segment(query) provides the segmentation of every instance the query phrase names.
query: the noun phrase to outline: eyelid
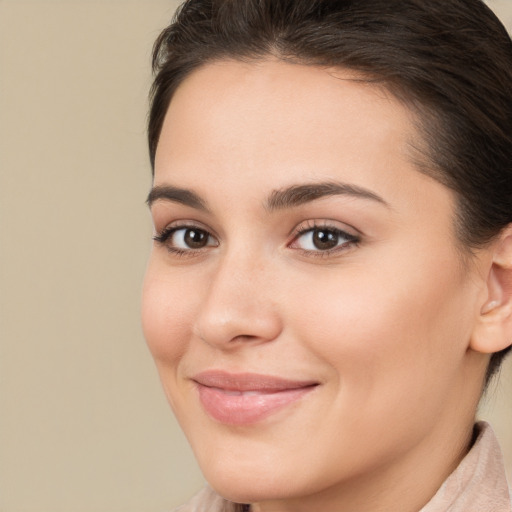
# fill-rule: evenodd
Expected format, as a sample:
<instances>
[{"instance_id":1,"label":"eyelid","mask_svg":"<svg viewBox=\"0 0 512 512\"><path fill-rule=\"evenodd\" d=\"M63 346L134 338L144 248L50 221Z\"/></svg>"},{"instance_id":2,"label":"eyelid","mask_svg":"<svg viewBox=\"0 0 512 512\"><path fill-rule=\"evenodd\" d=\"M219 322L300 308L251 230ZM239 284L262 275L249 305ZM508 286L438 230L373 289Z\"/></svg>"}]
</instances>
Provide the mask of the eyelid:
<instances>
[{"instance_id":1,"label":"eyelid","mask_svg":"<svg viewBox=\"0 0 512 512\"><path fill-rule=\"evenodd\" d=\"M311 219L302 222L295 226L288 236L291 240L285 245L289 248L301 252L306 256L327 257L339 252L343 252L360 243L362 235L358 230L351 226L340 222L329 219ZM153 238L156 242L166 248L171 253L182 256L193 256L204 252L208 249L220 246L220 239L213 230L205 225L201 222L193 220L177 220L166 224L164 228L157 231ZM336 232L343 239L340 244L333 247L324 249L320 248L312 249L306 249L302 247L294 247L294 245L300 237L315 230L323 230ZM169 240L178 230L195 229L205 232L209 238L213 239L214 243L208 243L204 247L196 248L191 247L183 248L174 245L170 246Z\"/></svg>"},{"instance_id":2,"label":"eyelid","mask_svg":"<svg viewBox=\"0 0 512 512\"><path fill-rule=\"evenodd\" d=\"M179 229L194 228L207 232L213 237L218 240L219 238L213 229L206 225L202 222L195 220L184 219L182 220L176 220L167 223L159 230L155 225L155 232L157 237L167 232L175 231Z\"/></svg>"},{"instance_id":3,"label":"eyelid","mask_svg":"<svg viewBox=\"0 0 512 512\"><path fill-rule=\"evenodd\" d=\"M309 257L329 257L336 253L343 252L355 245L357 246L361 241L362 234L357 230L351 226L344 224L341 227L339 221L324 219L320 220L309 220L296 226L291 234L292 240L287 246L293 250L297 250ZM322 229L329 231L335 232L346 239L346 241L329 249L306 249L299 247L293 247L299 238L313 231Z\"/></svg>"},{"instance_id":4,"label":"eyelid","mask_svg":"<svg viewBox=\"0 0 512 512\"><path fill-rule=\"evenodd\" d=\"M289 236L293 238L308 231L316 229L330 229L339 231L355 238L360 238L363 234L358 230L352 226L332 219L310 219L300 223L294 227Z\"/></svg>"},{"instance_id":5,"label":"eyelid","mask_svg":"<svg viewBox=\"0 0 512 512\"><path fill-rule=\"evenodd\" d=\"M153 238L154 241L163 246L171 253L182 256L192 256L204 251L208 248L219 246L219 239L213 231L213 230L206 226L201 222L189 220L177 220L170 223L166 224L164 228L157 230ZM207 233L209 237L215 241L215 244L208 244L201 248L189 248L185 249L178 247L172 247L168 245L169 238L171 238L178 230L195 229Z\"/></svg>"}]
</instances>

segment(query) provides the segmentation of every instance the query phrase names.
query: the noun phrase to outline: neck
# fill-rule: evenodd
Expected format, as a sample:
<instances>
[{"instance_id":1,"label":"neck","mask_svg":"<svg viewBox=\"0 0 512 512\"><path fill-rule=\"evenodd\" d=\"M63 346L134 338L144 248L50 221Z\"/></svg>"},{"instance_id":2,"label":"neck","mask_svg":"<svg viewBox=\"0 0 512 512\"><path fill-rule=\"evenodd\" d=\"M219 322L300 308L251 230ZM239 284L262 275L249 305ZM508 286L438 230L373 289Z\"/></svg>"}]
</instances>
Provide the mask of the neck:
<instances>
[{"instance_id":1,"label":"neck","mask_svg":"<svg viewBox=\"0 0 512 512\"><path fill-rule=\"evenodd\" d=\"M478 380L472 375L473 383L466 375L462 375L458 383L447 398L445 407L436 419L434 426L416 445L394 456L378 467L315 494L284 500L255 503L251 505L250 512L309 512L317 510L334 510L342 512L397 512L418 512L428 503L449 475L453 472L469 450L472 443L474 419L480 390Z\"/></svg>"},{"instance_id":2,"label":"neck","mask_svg":"<svg viewBox=\"0 0 512 512\"><path fill-rule=\"evenodd\" d=\"M250 512L310 512L316 510L336 510L342 512L394 512L398 509L402 512L418 512L434 495L447 477L452 473L469 449L472 437L472 423L449 442L442 443L433 449L431 444L426 442L417 446L413 453L409 453L407 457L389 463L387 467L378 467L372 472L316 494L287 501L255 503L250 508Z\"/></svg>"}]
</instances>

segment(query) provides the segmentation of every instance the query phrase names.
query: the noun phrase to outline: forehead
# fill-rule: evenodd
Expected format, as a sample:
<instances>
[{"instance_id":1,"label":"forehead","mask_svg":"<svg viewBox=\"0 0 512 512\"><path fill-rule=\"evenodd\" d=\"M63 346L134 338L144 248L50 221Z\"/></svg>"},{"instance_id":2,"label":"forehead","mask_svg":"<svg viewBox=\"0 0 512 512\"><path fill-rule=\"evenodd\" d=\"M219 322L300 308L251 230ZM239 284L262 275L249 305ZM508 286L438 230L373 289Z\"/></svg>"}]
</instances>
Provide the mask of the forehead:
<instances>
[{"instance_id":1,"label":"forehead","mask_svg":"<svg viewBox=\"0 0 512 512\"><path fill-rule=\"evenodd\" d=\"M171 102L163 125L155 161L155 185L170 184L195 190L203 197L217 195L221 205L229 197L242 197L259 201L273 190L301 183L340 181L371 190L391 204L396 201L409 201L432 180L418 171L414 149L420 145L413 113L392 95L381 87L363 80L351 71L293 64L271 60L258 62L221 61L207 65L193 72L178 88Z\"/></svg>"},{"instance_id":2,"label":"forehead","mask_svg":"<svg viewBox=\"0 0 512 512\"><path fill-rule=\"evenodd\" d=\"M211 159L232 151L243 153L246 162L253 156L259 160L263 157L262 148L280 147L282 157L293 157L296 153L294 146L300 146L302 152L328 152L341 146L353 146L353 157L357 158L363 139L377 150L384 145L405 155L410 149L409 141L417 137L412 113L382 88L366 82L350 71L292 64L273 60L248 63L233 61L222 61L204 66L191 74L177 90L170 104L164 123L157 152L157 168L162 156L179 153L198 154L198 138Z\"/></svg>"}]
</instances>

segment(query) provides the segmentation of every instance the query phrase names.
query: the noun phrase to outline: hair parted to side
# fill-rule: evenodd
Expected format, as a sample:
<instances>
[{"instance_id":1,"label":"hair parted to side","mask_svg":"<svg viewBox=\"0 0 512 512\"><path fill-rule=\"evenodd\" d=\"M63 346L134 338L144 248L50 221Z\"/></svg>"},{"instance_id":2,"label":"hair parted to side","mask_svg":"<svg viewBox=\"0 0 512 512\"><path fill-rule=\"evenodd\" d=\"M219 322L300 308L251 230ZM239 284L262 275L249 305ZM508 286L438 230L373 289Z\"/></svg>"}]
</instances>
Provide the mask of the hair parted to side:
<instances>
[{"instance_id":1,"label":"hair parted to side","mask_svg":"<svg viewBox=\"0 0 512 512\"><path fill-rule=\"evenodd\" d=\"M362 78L386 88L416 114L425 148L417 148L424 158L418 158L418 168L454 190L458 201L456 224L459 240L468 252L491 241L512 221L512 42L506 30L489 8L479 0L187 0L177 12L173 21L160 35L154 46L153 67L155 78L152 89L148 129L149 150L152 168L164 118L175 90L190 73L207 63L227 59L247 61L270 58L308 65L344 68L358 72ZM509 348L492 356L487 375L487 382L498 369Z\"/></svg>"}]
</instances>

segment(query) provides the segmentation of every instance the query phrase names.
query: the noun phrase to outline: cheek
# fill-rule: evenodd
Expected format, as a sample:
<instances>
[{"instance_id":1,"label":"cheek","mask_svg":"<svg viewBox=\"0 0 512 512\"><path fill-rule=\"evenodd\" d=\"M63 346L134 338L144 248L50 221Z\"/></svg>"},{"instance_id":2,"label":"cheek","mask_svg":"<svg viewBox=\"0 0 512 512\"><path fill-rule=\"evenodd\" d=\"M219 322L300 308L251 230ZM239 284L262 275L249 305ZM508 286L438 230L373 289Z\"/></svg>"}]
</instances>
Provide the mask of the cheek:
<instances>
[{"instance_id":1,"label":"cheek","mask_svg":"<svg viewBox=\"0 0 512 512\"><path fill-rule=\"evenodd\" d=\"M186 350L188 341L191 335L192 318L194 313L193 303L187 293L188 287L182 286L164 272L157 268L156 264L150 263L144 281L142 299L142 325L145 338L149 348L157 365L171 366L177 364Z\"/></svg>"},{"instance_id":2,"label":"cheek","mask_svg":"<svg viewBox=\"0 0 512 512\"><path fill-rule=\"evenodd\" d=\"M290 295L294 298L296 336L306 344L315 355L329 365L341 384L340 388L356 400L364 398L367 404L374 397L376 407L391 397L399 407L404 397L416 394L416 398L442 392L443 386L448 386L449 379L454 377L465 352L470 330L469 317L464 318L460 312L469 310L465 291L457 261L452 257L447 265L444 257L425 259L408 251L408 261L401 261L393 254L379 258L379 267L365 265L336 269L328 275L319 275L295 288Z\"/></svg>"}]
</instances>

